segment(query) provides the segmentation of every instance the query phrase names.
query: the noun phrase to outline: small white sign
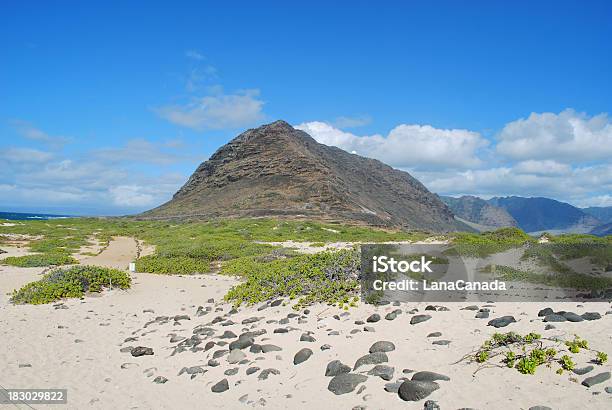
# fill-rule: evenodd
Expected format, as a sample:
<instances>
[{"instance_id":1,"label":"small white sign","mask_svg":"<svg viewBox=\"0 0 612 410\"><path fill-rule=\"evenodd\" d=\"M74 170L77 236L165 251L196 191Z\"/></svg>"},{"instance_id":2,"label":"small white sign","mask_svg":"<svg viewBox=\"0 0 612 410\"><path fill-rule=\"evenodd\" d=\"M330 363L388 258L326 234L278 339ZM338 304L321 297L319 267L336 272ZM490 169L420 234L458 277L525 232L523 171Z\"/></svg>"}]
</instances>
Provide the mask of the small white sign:
<instances>
[{"instance_id":1,"label":"small white sign","mask_svg":"<svg viewBox=\"0 0 612 410\"><path fill-rule=\"evenodd\" d=\"M129 263L129 270L130 272L134 272L136 271L135 264L136 263L133 262Z\"/></svg>"}]
</instances>

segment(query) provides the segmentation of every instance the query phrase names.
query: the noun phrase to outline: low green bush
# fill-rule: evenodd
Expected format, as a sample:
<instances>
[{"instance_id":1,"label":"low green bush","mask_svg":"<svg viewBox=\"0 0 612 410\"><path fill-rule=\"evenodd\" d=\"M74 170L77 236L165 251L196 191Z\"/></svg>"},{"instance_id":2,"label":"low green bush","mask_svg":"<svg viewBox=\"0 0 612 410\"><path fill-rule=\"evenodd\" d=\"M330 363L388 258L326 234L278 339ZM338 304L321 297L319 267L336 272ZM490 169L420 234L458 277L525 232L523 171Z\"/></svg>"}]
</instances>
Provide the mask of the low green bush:
<instances>
[{"instance_id":1,"label":"low green bush","mask_svg":"<svg viewBox=\"0 0 612 410\"><path fill-rule=\"evenodd\" d=\"M359 252L352 250L343 250L335 252L324 252L312 255L302 255L265 262L260 261L255 258L241 258L224 263L221 270L222 274L240 275L246 278L245 282L235 286L229 291L225 298L236 306L243 304L253 304L279 297L288 297L296 302L295 309L317 302L322 302L342 307L356 303L355 297L358 287L357 277L360 267Z\"/></svg>"},{"instance_id":2,"label":"low green bush","mask_svg":"<svg viewBox=\"0 0 612 410\"><path fill-rule=\"evenodd\" d=\"M79 262L67 253L44 253L42 254L36 254L21 256L8 257L1 261L5 264L18 267L33 267L56 266L63 265L76 264Z\"/></svg>"},{"instance_id":3,"label":"low green bush","mask_svg":"<svg viewBox=\"0 0 612 410\"><path fill-rule=\"evenodd\" d=\"M141 258L136 261L136 271L141 272L163 274L189 274L210 272L211 268L210 261L207 259L183 256L175 257L166 257L155 255L149 255Z\"/></svg>"},{"instance_id":4,"label":"low green bush","mask_svg":"<svg viewBox=\"0 0 612 410\"><path fill-rule=\"evenodd\" d=\"M27 284L18 290L14 291L11 297L11 302L17 304L41 304L50 303L63 298L78 298L83 296L85 292L99 292L106 288L115 288L126 289L131 286L131 279L128 273L115 269L93 266L75 266L73 267L56 269L44 275L40 280Z\"/></svg>"},{"instance_id":5,"label":"low green bush","mask_svg":"<svg viewBox=\"0 0 612 410\"><path fill-rule=\"evenodd\" d=\"M573 340L564 341L557 337L547 338L533 332L523 336L513 332L506 333L495 333L476 350L460 359L458 363L465 360L478 363L480 367L474 372L493 366L515 368L519 373L534 375L538 366L544 365L550 368L553 363L557 363L561 366L555 373L562 374L564 370L573 370L575 365L571 357L565 354L558 356L561 352L557 349L565 345L571 353L578 354L581 348L589 350L587 341L575 335ZM601 364L607 360L607 354L603 352L598 352L593 362ZM502 356L501 365L495 362Z\"/></svg>"},{"instance_id":6,"label":"low green bush","mask_svg":"<svg viewBox=\"0 0 612 410\"><path fill-rule=\"evenodd\" d=\"M467 233L463 232L455 233L452 238L452 247L445 253L452 254L458 254L463 256L482 257L501 252L514 248L516 248L535 241L534 239L518 228L502 228L495 231L479 233Z\"/></svg>"}]
</instances>

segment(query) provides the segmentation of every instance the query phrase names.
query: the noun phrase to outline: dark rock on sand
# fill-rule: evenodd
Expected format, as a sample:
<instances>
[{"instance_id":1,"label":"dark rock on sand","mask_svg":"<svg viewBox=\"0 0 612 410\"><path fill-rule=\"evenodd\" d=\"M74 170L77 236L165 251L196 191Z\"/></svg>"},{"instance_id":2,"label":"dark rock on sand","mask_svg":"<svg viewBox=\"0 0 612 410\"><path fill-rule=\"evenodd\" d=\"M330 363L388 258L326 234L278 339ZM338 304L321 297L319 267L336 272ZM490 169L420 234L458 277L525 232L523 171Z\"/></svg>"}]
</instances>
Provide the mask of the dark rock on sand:
<instances>
[{"instance_id":1,"label":"dark rock on sand","mask_svg":"<svg viewBox=\"0 0 612 410\"><path fill-rule=\"evenodd\" d=\"M450 344L452 342L449 340L437 340L432 342L433 345L441 345L445 346Z\"/></svg>"},{"instance_id":2,"label":"dark rock on sand","mask_svg":"<svg viewBox=\"0 0 612 410\"><path fill-rule=\"evenodd\" d=\"M246 375L249 375L254 373L260 370L260 368L255 366L253 367L249 367L246 371Z\"/></svg>"},{"instance_id":3,"label":"dark rock on sand","mask_svg":"<svg viewBox=\"0 0 612 410\"><path fill-rule=\"evenodd\" d=\"M433 332L427 335L428 338L433 338L442 336L442 333L440 332Z\"/></svg>"},{"instance_id":4,"label":"dark rock on sand","mask_svg":"<svg viewBox=\"0 0 612 410\"><path fill-rule=\"evenodd\" d=\"M283 333L287 333L288 331L288 329L286 328L278 328L274 330L273 333L278 334Z\"/></svg>"},{"instance_id":5,"label":"dark rock on sand","mask_svg":"<svg viewBox=\"0 0 612 410\"><path fill-rule=\"evenodd\" d=\"M597 312L588 312L581 315L583 319L590 321L595 320L601 319L601 315Z\"/></svg>"},{"instance_id":6,"label":"dark rock on sand","mask_svg":"<svg viewBox=\"0 0 612 410\"><path fill-rule=\"evenodd\" d=\"M543 321L546 322L563 322L567 321L566 317L560 314L553 313L545 316Z\"/></svg>"},{"instance_id":7,"label":"dark rock on sand","mask_svg":"<svg viewBox=\"0 0 612 410\"><path fill-rule=\"evenodd\" d=\"M349 373L351 370L350 366L344 364L339 360L334 360L330 362L329 362L326 368L325 375L326 376L331 377L336 376L340 374L347 373Z\"/></svg>"},{"instance_id":8,"label":"dark rock on sand","mask_svg":"<svg viewBox=\"0 0 612 410\"><path fill-rule=\"evenodd\" d=\"M307 333L301 334L300 341L311 342L315 342L316 340L313 336Z\"/></svg>"},{"instance_id":9,"label":"dark rock on sand","mask_svg":"<svg viewBox=\"0 0 612 410\"><path fill-rule=\"evenodd\" d=\"M234 367L236 368L231 368L226 370L223 375L230 376L234 375L238 373L239 369L238 367Z\"/></svg>"},{"instance_id":10,"label":"dark rock on sand","mask_svg":"<svg viewBox=\"0 0 612 410\"><path fill-rule=\"evenodd\" d=\"M368 372L368 375L378 376L379 377L386 381L390 381L393 377L394 371L394 367L380 364L375 366Z\"/></svg>"},{"instance_id":11,"label":"dark rock on sand","mask_svg":"<svg viewBox=\"0 0 612 410\"><path fill-rule=\"evenodd\" d=\"M547 406L537 405L529 408L529 410L551 410L553 409Z\"/></svg>"},{"instance_id":12,"label":"dark rock on sand","mask_svg":"<svg viewBox=\"0 0 612 410\"><path fill-rule=\"evenodd\" d=\"M357 360L353 368L355 370L363 365L378 364L388 362L388 358L385 352L377 352L376 353L372 353L361 357Z\"/></svg>"},{"instance_id":13,"label":"dark rock on sand","mask_svg":"<svg viewBox=\"0 0 612 410\"><path fill-rule=\"evenodd\" d=\"M281 351L282 349L281 347L271 344L264 344L266 345L261 345L261 351L264 353L266 353L274 351Z\"/></svg>"},{"instance_id":14,"label":"dark rock on sand","mask_svg":"<svg viewBox=\"0 0 612 410\"><path fill-rule=\"evenodd\" d=\"M545 327L545 330L549 330L556 329L556 327L555 326L551 324L547 324Z\"/></svg>"},{"instance_id":15,"label":"dark rock on sand","mask_svg":"<svg viewBox=\"0 0 612 410\"><path fill-rule=\"evenodd\" d=\"M234 338L238 337L234 332L227 330L219 337L222 339Z\"/></svg>"},{"instance_id":16,"label":"dark rock on sand","mask_svg":"<svg viewBox=\"0 0 612 410\"><path fill-rule=\"evenodd\" d=\"M259 380L266 380L271 374L274 375L279 375L280 373L280 371L276 369L272 368L270 368L262 370L258 377Z\"/></svg>"},{"instance_id":17,"label":"dark rock on sand","mask_svg":"<svg viewBox=\"0 0 612 410\"><path fill-rule=\"evenodd\" d=\"M369 352L370 353L383 352L388 352L393 351L395 350L395 346L392 342L386 341L377 341L370 347Z\"/></svg>"},{"instance_id":18,"label":"dark rock on sand","mask_svg":"<svg viewBox=\"0 0 612 410\"><path fill-rule=\"evenodd\" d=\"M345 394L351 392L355 389L357 385L366 381L367 380L367 376L359 374L349 373L344 373L335 376L331 379L328 385L328 390L332 392L337 395Z\"/></svg>"},{"instance_id":19,"label":"dark rock on sand","mask_svg":"<svg viewBox=\"0 0 612 410\"><path fill-rule=\"evenodd\" d=\"M410 380L408 381L404 381L400 386L398 392L399 397L403 400L408 401L418 401L423 399L431 394L435 390L439 389L439 385L432 381L414 381Z\"/></svg>"},{"instance_id":20,"label":"dark rock on sand","mask_svg":"<svg viewBox=\"0 0 612 410\"><path fill-rule=\"evenodd\" d=\"M410 324L413 325L424 322L432 318L431 317L430 315L416 315L411 318Z\"/></svg>"},{"instance_id":21,"label":"dark rock on sand","mask_svg":"<svg viewBox=\"0 0 612 410\"><path fill-rule=\"evenodd\" d=\"M488 322L488 326L492 326L496 328L499 328L507 326L512 323L513 323L517 322L513 316L504 316L499 318L493 319Z\"/></svg>"},{"instance_id":22,"label":"dark rock on sand","mask_svg":"<svg viewBox=\"0 0 612 410\"><path fill-rule=\"evenodd\" d=\"M583 375L590 372L590 371L594 370L594 366L589 366L591 365L581 368L573 369L573 373L577 374L578 375Z\"/></svg>"},{"instance_id":23,"label":"dark rock on sand","mask_svg":"<svg viewBox=\"0 0 612 410\"><path fill-rule=\"evenodd\" d=\"M163 384L167 382L169 380L166 377L162 376L158 376L152 381L155 383L159 384Z\"/></svg>"},{"instance_id":24,"label":"dark rock on sand","mask_svg":"<svg viewBox=\"0 0 612 410\"><path fill-rule=\"evenodd\" d=\"M393 320L397 318L397 313L395 312L389 312L385 317L385 319L390 321Z\"/></svg>"},{"instance_id":25,"label":"dark rock on sand","mask_svg":"<svg viewBox=\"0 0 612 410\"><path fill-rule=\"evenodd\" d=\"M295 366L307 360L312 356L313 352L311 349L307 348L303 348L295 354L293 362Z\"/></svg>"},{"instance_id":26,"label":"dark rock on sand","mask_svg":"<svg viewBox=\"0 0 612 410\"><path fill-rule=\"evenodd\" d=\"M421 371L414 374L413 375L411 379L413 381L438 381L436 380L450 381L450 378L448 376L428 371Z\"/></svg>"},{"instance_id":27,"label":"dark rock on sand","mask_svg":"<svg viewBox=\"0 0 612 410\"><path fill-rule=\"evenodd\" d=\"M384 390L391 393L398 393L399 388L403 382L404 381L397 381L399 382L391 383L386 383L384 387Z\"/></svg>"},{"instance_id":28,"label":"dark rock on sand","mask_svg":"<svg viewBox=\"0 0 612 410\"><path fill-rule=\"evenodd\" d=\"M583 317L573 312L565 312L563 315L568 321L573 322L580 322L585 320Z\"/></svg>"},{"instance_id":29,"label":"dark rock on sand","mask_svg":"<svg viewBox=\"0 0 612 410\"><path fill-rule=\"evenodd\" d=\"M380 321L381 318L379 314L375 313L371 315L365 320L369 323L374 323Z\"/></svg>"},{"instance_id":30,"label":"dark rock on sand","mask_svg":"<svg viewBox=\"0 0 612 410\"><path fill-rule=\"evenodd\" d=\"M220 393L229 390L229 384L227 379L223 379L211 387L211 391L215 393Z\"/></svg>"},{"instance_id":31,"label":"dark rock on sand","mask_svg":"<svg viewBox=\"0 0 612 410\"><path fill-rule=\"evenodd\" d=\"M153 349L148 347L139 346L134 348L130 351L130 352L133 357L138 357L146 355L154 355Z\"/></svg>"},{"instance_id":32,"label":"dark rock on sand","mask_svg":"<svg viewBox=\"0 0 612 410\"><path fill-rule=\"evenodd\" d=\"M602 383L605 381L609 380L611 376L611 372L604 372L598 374L594 376L589 377L583 380L581 384L587 387L591 387L597 384Z\"/></svg>"},{"instance_id":33,"label":"dark rock on sand","mask_svg":"<svg viewBox=\"0 0 612 410\"><path fill-rule=\"evenodd\" d=\"M468 310L475 311L479 310L479 307L476 305L472 305L465 307L460 310Z\"/></svg>"},{"instance_id":34,"label":"dark rock on sand","mask_svg":"<svg viewBox=\"0 0 612 410\"><path fill-rule=\"evenodd\" d=\"M553 309L549 307L543 309L538 312L538 317L544 317L554 313Z\"/></svg>"},{"instance_id":35,"label":"dark rock on sand","mask_svg":"<svg viewBox=\"0 0 612 410\"><path fill-rule=\"evenodd\" d=\"M251 346L254 342L254 338L250 337L244 337L241 335L238 339L234 341L229 344L229 349L232 350L240 349L244 349Z\"/></svg>"},{"instance_id":36,"label":"dark rock on sand","mask_svg":"<svg viewBox=\"0 0 612 410\"><path fill-rule=\"evenodd\" d=\"M485 319L489 318L489 312L487 311L483 311L481 312L477 312L475 316L475 318L480 319Z\"/></svg>"}]
</instances>

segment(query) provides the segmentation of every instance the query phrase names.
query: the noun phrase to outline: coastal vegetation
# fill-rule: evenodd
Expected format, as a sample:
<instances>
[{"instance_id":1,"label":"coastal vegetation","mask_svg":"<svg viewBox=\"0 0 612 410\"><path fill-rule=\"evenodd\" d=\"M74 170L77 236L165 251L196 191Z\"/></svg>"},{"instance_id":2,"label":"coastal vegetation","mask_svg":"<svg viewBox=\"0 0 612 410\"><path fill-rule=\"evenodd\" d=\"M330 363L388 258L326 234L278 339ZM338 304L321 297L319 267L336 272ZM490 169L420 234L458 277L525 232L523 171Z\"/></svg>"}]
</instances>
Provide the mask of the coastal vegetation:
<instances>
[{"instance_id":1,"label":"coastal vegetation","mask_svg":"<svg viewBox=\"0 0 612 410\"><path fill-rule=\"evenodd\" d=\"M286 241L307 242L312 246L321 247L334 242L371 243L402 241L418 241L434 236L422 231L392 231L369 227L307 221L264 219L230 219L203 221L146 221L124 218L75 218L40 221L20 221L14 224L0 224L0 240L9 244L17 240L33 254L6 258L1 263L20 267L69 265L77 262L72 255L91 251L83 248L95 244L99 250L107 246L112 237L123 236L134 237L155 248L153 254L137 258L136 271L161 274L190 274L215 272L243 277L243 282L231 289L225 299L237 305L257 303L274 298L287 297L299 308L314 302L324 302L346 308L357 303L359 267L359 253L357 249L338 251L328 250L307 256L278 244ZM517 247L525 248L525 258L536 259L539 263L559 268L563 275L550 275L540 272L523 271L504 266L496 266L495 272L501 279L522 281L582 289L604 289L612 286L612 279L604 276L595 276L576 273L561 261L589 255L598 265L610 265L611 237L599 238L588 235L574 235L550 236L550 243L542 244L517 228L503 228L492 232L480 233L454 233L435 237L451 242L449 252L463 256L483 257ZM61 297L79 295L90 290L88 286L66 286L43 279L13 298L20 303L43 303ZM94 271L82 271L80 266L60 271L84 274ZM98 283L88 279L78 283Z\"/></svg>"},{"instance_id":2,"label":"coastal vegetation","mask_svg":"<svg viewBox=\"0 0 612 410\"><path fill-rule=\"evenodd\" d=\"M131 279L128 273L120 270L93 266L75 266L73 267L56 269L44 275L40 280L27 284L18 290L14 291L11 297L11 301L16 304L42 304L54 302L63 298L80 298L87 292L100 292L104 289L118 288L123 289L129 288L131 284Z\"/></svg>"},{"instance_id":3,"label":"coastal vegetation","mask_svg":"<svg viewBox=\"0 0 612 410\"><path fill-rule=\"evenodd\" d=\"M572 356L580 353L581 349L587 350L594 355L593 362L599 364L607 362L607 353L589 349L587 341L576 334L573 339L563 340L559 338L548 338L533 332L523 335L514 332L500 333L496 332L475 351L463 357L459 362L478 363L475 373L486 368L497 367L515 368L519 373L533 375L539 367L543 365L550 368L554 365L558 366L556 373L561 374L565 371L572 371L576 365Z\"/></svg>"}]
</instances>

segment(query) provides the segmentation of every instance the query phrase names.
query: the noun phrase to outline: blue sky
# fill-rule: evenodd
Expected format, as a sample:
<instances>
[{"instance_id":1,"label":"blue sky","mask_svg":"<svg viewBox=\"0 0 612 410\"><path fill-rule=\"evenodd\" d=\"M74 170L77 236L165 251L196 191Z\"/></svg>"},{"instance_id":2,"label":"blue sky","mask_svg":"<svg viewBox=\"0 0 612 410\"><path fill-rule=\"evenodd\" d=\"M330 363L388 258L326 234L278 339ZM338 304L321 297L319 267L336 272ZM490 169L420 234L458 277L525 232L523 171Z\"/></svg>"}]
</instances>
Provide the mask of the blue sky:
<instances>
[{"instance_id":1,"label":"blue sky","mask_svg":"<svg viewBox=\"0 0 612 410\"><path fill-rule=\"evenodd\" d=\"M281 118L311 133L317 140L382 160L414 174L436 193L453 194L548 196L580 205L612 205L612 120L605 114L612 111L611 2L388 2L382 5L369 2L354 2L331 6L326 2L264 2L165 2L105 2L96 7L80 2L13 1L0 6L0 210L64 212L79 214L118 214L142 211L168 200L198 164L242 130Z\"/></svg>"}]
</instances>

